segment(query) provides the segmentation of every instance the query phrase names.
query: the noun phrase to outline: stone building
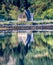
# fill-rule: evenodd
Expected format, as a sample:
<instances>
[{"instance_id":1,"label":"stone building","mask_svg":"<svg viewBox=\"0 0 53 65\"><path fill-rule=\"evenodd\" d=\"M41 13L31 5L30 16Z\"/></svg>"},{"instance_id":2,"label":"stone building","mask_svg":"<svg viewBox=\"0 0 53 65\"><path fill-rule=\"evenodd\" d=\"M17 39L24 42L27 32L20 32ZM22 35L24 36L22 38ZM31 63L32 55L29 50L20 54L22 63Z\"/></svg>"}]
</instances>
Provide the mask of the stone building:
<instances>
[{"instance_id":1,"label":"stone building","mask_svg":"<svg viewBox=\"0 0 53 65\"><path fill-rule=\"evenodd\" d=\"M18 15L18 22L26 22L27 21L27 17L25 13L24 12Z\"/></svg>"}]
</instances>

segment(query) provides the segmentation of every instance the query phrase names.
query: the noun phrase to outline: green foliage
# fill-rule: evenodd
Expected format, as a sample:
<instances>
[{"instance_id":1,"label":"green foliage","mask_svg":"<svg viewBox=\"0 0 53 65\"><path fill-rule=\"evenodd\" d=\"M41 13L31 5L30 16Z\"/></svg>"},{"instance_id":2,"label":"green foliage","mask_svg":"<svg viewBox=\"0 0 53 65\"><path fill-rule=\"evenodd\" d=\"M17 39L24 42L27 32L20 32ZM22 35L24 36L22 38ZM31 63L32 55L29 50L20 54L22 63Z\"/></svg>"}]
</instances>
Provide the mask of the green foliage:
<instances>
[{"instance_id":1,"label":"green foliage","mask_svg":"<svg viewBox=\"0 0 53 65\"><path fill-rule=\"evenodd\" d=\"M33 6L32 4L30 8L28 9L32 10L30 11L34 13L34 19L38 19L36 20L41 19L53 19L53 1L51 0L29 0L27 1L33 4ZM4 5L3 7L4 4L1 4L0 2L0 7L1 7L0 11L1 17L3 15L5 19L17 19L18 13L18 11L15 11L15 9L17 6L10 4L9 0L5 0L5 7ZM24 11L24 9L23 4L24 0L22 1L20 1L22 5L20 11ZM13 3L14 0L10 1ZM8 4L7 5L7 3L8 3ZM7 14L6 15L6 13L7 13Z\"/></svg>"},{"instance_id":2,"label":"green foliage","mask_svg":"<svg viewBox=\"0 0 53 65\"><path fill-rule=\"evenodd\" d=\"M46 11L42 13L44 14L41 15L42 18L49 19L53 19L53 9L51 8Z\"/></svg>"},{"instance_id":3,"label":"green foliage","mask_svg":"<svg viewBox=\"0 0 53 65\"><path fill-rule=\"evenodd\" d=\"M15 10L11 10L9 14L10 15L12 19L17 19L17 12Z\"/></svg>"}]
</instances>

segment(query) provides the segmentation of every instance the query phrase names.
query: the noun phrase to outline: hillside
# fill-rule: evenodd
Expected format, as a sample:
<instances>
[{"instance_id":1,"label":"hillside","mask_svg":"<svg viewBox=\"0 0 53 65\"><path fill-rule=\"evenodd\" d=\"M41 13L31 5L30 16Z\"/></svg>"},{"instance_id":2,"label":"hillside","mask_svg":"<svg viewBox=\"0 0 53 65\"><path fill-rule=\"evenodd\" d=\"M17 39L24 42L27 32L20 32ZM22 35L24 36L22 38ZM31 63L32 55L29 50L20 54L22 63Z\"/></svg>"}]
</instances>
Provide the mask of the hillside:
<instances>
[{"instance_id":1,"label":"hillside","mask_svg":"<svg viewBox=\"0 0 53 65\"><path fill-rule=\"evenodd\" d=\"M29 3L33 3L32 4L29 8L32 13L34 13L34 18L35 20L38 19L36 20L40 19L38 20L43 19L53 19L53 0L30 0L32 1L28 0ZM22 5L21 9L19 9L19 5L18 2L19 4L18 0L10 0L12 1L8 0L0 0L0 19L13 20L15 19L16 21L18 16L22 11L23 13L24 7L22 6L24 1L25 0L20 1L21 3L21 7Z\"/></svg>"}]
</instances>

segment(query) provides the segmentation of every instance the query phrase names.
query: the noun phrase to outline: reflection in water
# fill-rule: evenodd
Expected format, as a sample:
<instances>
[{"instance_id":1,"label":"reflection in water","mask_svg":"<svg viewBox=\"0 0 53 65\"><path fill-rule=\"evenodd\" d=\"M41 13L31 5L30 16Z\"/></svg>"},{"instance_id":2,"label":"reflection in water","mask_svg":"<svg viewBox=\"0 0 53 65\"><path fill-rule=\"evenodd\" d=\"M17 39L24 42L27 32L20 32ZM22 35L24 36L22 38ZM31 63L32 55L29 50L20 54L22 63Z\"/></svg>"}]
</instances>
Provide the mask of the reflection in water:
<instances>
[{"instance_id":1,"label":"reflection in water","mask_svg":"<svg viewBox=\"0 0 53 65\"><path fill-rule=\"evenodd\" d=\"M5 59L5 62L2 62L2 63L5 63L6 65L13 65L14 64L14 65L53 65L53 46L52 45L48 44L48 42L50 38L51 42L53 38L53 34L48 34L46 35L46 33L39 33L39 36L38 33L34 33L34 35L32 35L32 37L34 37L34 40L35 42L30 42L30 39L31 39L31 34L28 34L27 39L26 40L28 41L26 45L24 45L22 41L20 42L19 43L17 42L17 46L12 45L12 43L10 42L11 36L8 36L7 35L3 38L1 37L3 39L5 38L6 41L5 41L5 49L2 48L2 43L0 43L0 57L2 57L0 58L1 61L1 58L3 58L3 61ZM28 44L30 44L28 48ZM16 35L18 35L16 34ZM37 43L39 43L37 44ZM48 53L46 54L46 53ZM6 56L4 57L4 56ZM37 56L35 57L35 56ZM4 40L3 40L4 41ZM1 42L1 41L0 41ZM46 41L46 42L45 41ZM30 47L30 48L29 48ZM1 62L0 62L1 63ZM2 65L2 64L1 65Z\"/></svg>"}]
</instances>

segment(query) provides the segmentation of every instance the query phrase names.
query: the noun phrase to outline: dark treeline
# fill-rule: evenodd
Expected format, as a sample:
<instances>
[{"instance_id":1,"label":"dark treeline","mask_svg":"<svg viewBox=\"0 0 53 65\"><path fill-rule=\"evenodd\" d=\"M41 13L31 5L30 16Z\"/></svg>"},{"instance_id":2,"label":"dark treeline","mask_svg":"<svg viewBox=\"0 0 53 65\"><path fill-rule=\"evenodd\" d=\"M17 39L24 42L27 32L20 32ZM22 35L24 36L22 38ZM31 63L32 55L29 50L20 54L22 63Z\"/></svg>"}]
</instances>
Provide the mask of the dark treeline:
<instances>
[{"instance_id":1,"label":"dark treeline","mask_svg":"<svg viewBox=\"0 0 53 65\"><path fill-rule=\"evenodd\" d=\"M26 9L28 9L29 6L30 8L31 3L27 1L29 0L0 0L0 3L3 4L3 3L7 5L8 4L12 4L18 7L18 8L23 7Z\"/></svg>"}]
</instances>

